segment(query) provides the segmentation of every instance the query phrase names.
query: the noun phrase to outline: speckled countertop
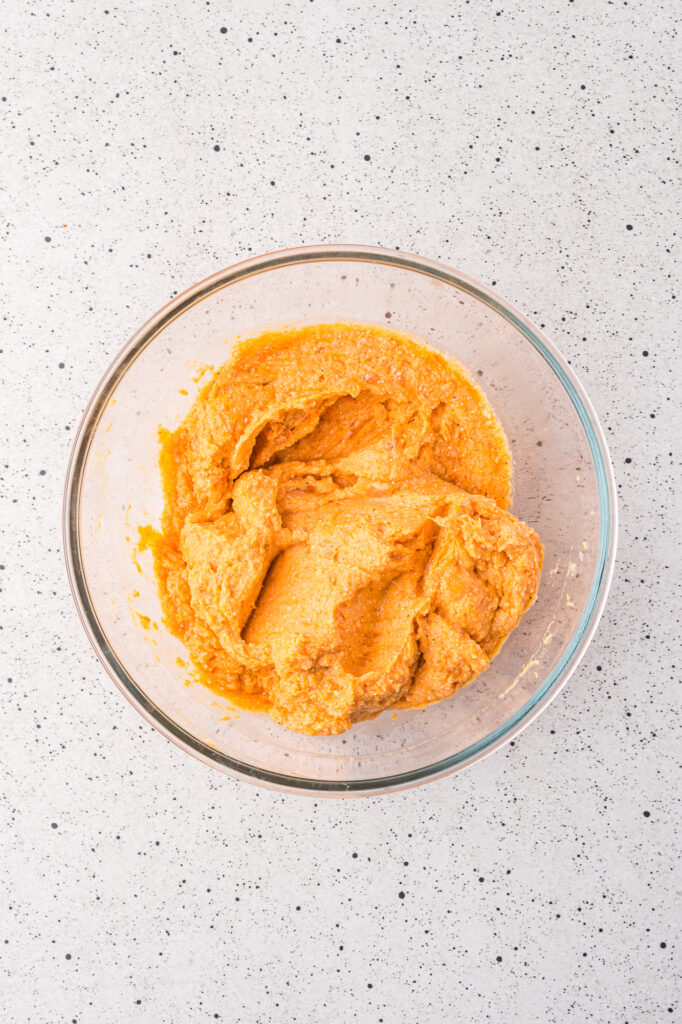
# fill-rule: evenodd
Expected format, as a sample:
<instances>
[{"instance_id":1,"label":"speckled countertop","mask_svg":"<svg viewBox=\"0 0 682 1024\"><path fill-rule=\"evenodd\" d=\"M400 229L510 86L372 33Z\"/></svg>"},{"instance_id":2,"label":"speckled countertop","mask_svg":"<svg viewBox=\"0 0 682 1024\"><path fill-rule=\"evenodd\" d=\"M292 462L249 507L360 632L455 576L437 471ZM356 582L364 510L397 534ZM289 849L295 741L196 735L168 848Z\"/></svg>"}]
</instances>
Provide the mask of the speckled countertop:
<instances>
[{"instance_id":1,"label":"speckled countertop","mask_svg":"<svg viewBox=\"0 0 682 1024\"><path fill-rule=\"evenodd\" d=\"M349 1022L403 1024L679 1021L679 786L673 715L678 711L680 534L675 487L682 424L675 404L679 150L675 145L676 3L651 0L496 0L351 3L176 0L28 0L3 6L1 84L3 285L2 396L2 739L0 751L0 1018L7 1022ZM316 801L259 790L213 773L152 731L118 694L89 648L70 598L60 548L61 493L71 437L92 389L118 348L146 317L195 280L253 253L322 240L393 246L450 263L491 284L546 328L582 379L608 432L621 502L621 543L611 598L595 640L571 682L542 717L511 745L459 775L404 794L354 801Z\"/></svg>"}]
</instances>

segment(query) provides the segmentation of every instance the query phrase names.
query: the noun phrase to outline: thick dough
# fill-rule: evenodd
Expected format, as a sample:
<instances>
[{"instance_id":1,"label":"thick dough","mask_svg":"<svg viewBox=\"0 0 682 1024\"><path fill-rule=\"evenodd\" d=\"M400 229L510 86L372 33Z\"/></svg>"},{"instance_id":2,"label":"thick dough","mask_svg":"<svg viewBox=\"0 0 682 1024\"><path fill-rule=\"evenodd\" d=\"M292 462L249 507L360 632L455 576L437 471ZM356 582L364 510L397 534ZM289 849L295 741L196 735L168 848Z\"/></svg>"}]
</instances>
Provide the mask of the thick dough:
<instances>
[{"instance_id":1,"label":"thick dough","mask_svg":"<svg viewBox=\"0 0 682 1024\"><path fill-rule=\"evenodd\" d=\"M238 701L249 694L283 726L310 734L334 734L389 707L420 707L446 698L483 671L537 594L543 549L535 532L508 513L512 467L502 430L482 394L459 365L393 331L371 326L332 323L271 332L243 344L200 394L186 420L172 435L163 431L161 463L167 497L162 530L153 547L166 623L183 640L207 684Z\"/></svg>"}]
</instances>

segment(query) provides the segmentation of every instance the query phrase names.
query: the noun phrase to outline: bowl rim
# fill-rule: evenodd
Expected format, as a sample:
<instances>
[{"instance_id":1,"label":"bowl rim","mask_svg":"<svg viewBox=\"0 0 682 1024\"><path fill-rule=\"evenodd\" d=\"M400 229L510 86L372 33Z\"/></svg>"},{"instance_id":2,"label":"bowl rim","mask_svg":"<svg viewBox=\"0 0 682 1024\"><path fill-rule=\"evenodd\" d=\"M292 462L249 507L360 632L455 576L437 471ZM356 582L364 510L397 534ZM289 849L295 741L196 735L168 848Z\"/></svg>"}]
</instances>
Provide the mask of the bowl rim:
<instances>
[{"instance_id":1,"label":"bowl rim","mask_svg":"<svg viewBox=\"0 0 682 1024\"><path fill-rule=\"evenodd\" d=\"M62 528L67 575L80 620L99 660L122 693L152 726L188 753L227 774L278 791L321 796L373 795L407 789L451 774L482 759L516 736L548 706L578 666L593 636L604 609L614 570L618 527L618 515L615 479L604 433L592 405L580 381L553 344L521 311L479 281L442 263L397 250L350 244L322 244L273 251L238 263L204 278L172 299L135 332L108 367L87 404L71 444L64 494ZM92 437L111 395L133 361L167 325L205 297L240 280L285 266L326 261L378 263L423 274L467 292L510 322L542 356L561 383L577 413L587 439L597 479L599 503L599 543L597 562L585 609L561 659L533 696L493 732L458 752L419 769L371 779L346 781L310 779L266 770L232 758L189 733L158 708L135 682L110 646L90 596L80 546L79 521L80 493Z\"/></svg>"}]
</instances>

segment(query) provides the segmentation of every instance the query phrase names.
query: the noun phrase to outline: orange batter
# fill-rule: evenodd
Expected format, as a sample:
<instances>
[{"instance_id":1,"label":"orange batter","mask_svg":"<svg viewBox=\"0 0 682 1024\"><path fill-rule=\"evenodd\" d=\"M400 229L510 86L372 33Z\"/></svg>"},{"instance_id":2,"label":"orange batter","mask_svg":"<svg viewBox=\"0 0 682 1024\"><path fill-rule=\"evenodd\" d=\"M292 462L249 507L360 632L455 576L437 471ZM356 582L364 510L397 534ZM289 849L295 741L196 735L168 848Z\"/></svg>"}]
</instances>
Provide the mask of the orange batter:
<instances>
[{"instance_id":1,"label":"orange batter","mask_svg":"<svg viewBox=\"0 0 682 1024\"><path fill-rule=\"evenodd\" d=\"M240 703L260 707L287 728L310 734L336 734L386 708L419 707L446 698L483 671L535 597L541 572L542 546L534 531L508 513L512 467L502 429L482 394L459 365L397 332L373 326L342 323L280 329L243 343L199 395L184 423L173 433L162 431L161 465L166 501L161 532L152 544L166 624L184 642L208 686Z\"/></svg>"}]
</instances>

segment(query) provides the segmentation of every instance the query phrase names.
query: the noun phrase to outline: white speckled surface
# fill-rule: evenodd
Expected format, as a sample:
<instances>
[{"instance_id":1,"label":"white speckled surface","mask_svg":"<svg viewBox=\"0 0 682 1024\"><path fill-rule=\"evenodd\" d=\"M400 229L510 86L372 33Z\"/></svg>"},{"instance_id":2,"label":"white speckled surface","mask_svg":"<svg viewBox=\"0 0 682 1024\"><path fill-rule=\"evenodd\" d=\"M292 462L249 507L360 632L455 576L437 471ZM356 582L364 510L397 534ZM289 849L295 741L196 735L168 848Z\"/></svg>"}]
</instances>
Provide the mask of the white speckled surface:
<instances>
[{"instance_id":1,"label":"white speckled surface","mask_svg":"<svg viewBox=\"0 0 682 1024\"><path fill-rule=\"evenodd\" d=\"M679 180L674 121L677 4L657 0L375 3L154 0L28 0L3 6L1 83L4 286L2 354L2 570L2 743L0 747L0 1019L9 1022L340 1022L446 1024L452 1021L630 1023L680 1020L677 921L680 917L678 736L680 528L675 490L681 423L674 399ZM115 690L86 642L70 598L61 555L61 494L71 435L92 389L118 348L147 316L192 282L251 253L316 241L347 241L397 247L450 263L493 285L547 329L585 383L609 437L621 500L621 545L611 601L586 660L550 709L513 744L464 773L405 794L346 802L285 797L231 781L186 756L150 729Z\"/></svg>"}]
</instances>

